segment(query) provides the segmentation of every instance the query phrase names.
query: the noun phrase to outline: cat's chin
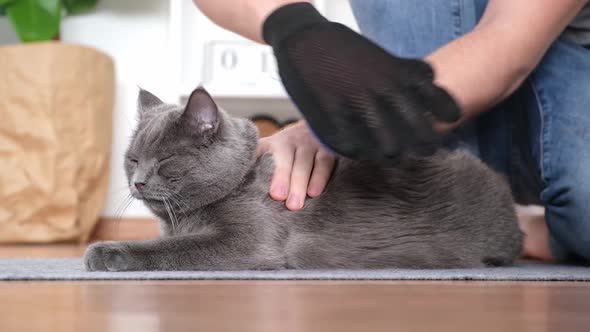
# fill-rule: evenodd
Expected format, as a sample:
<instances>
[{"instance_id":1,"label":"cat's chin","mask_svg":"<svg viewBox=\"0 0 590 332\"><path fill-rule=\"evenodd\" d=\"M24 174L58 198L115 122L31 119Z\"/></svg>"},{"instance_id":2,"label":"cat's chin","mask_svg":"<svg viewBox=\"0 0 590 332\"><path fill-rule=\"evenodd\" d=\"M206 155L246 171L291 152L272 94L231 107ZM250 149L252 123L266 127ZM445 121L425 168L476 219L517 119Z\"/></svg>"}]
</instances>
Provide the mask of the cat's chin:
<instances>
[{"instance_id":1,"label":"cat's chin","mask_svg":"<svg viewBox=\"0 0 590 332\"><path fill-rule=\"evenodd\" d=\"M163 201L154 199L141 199L142 203L149 209L154 213L158 215L162 214L167 215L167 210L165 205Z\"/></svg>"},{"instance_id":2,"label":"cat's chin","mask_svg":"<svg viewBox=\"0 0 590 332\"><path fill-rule=\"evenodd\" d=\"M164 202L160 199L151 198L147 198L144 197L139 199L140 200L145 204L148 205L164 206Z\"/></svg>"},{"instance_id":3,"label":"cat's chin","mask_svg":"<svg viewBox=\"0 0 590 332\"><path fill-rule=\"evenodd\" d=\"M138 194L132 194L133 197L138 200L144 203L145 205L150 206L159 207L164 206L164 203L162 199L158 198L146 197L142 195Z\"/></svg>"}]
</instances>

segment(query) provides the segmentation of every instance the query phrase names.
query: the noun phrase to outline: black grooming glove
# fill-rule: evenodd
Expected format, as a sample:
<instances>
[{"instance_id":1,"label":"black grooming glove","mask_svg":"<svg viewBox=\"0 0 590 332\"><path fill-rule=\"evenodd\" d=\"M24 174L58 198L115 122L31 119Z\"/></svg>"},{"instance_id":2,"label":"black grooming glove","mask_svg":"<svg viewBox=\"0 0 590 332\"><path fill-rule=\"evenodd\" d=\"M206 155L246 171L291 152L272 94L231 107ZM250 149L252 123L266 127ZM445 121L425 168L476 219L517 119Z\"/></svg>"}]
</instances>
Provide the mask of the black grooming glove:
<instances>
[{"instance_id":1,"label":"black grooming glove","mask_svg":"<svg viewBox=\"0 0 590 332\"><path fill-rule=\"evenodd\" d=\"M434 76L432 68L425 61L395 57L364 37L343 25L328 21L310 3L295 3L279 8L266 19L263 28L264 40L273 47L278 64L280 75L287 91L321 142L339 154L352 158L370 160L386 163L394 161L404 152L433 153L440 139L432 127L433 119L451 122L460 119L460 109L448 93L433 83Z\"/></svg>"}]
</instances>

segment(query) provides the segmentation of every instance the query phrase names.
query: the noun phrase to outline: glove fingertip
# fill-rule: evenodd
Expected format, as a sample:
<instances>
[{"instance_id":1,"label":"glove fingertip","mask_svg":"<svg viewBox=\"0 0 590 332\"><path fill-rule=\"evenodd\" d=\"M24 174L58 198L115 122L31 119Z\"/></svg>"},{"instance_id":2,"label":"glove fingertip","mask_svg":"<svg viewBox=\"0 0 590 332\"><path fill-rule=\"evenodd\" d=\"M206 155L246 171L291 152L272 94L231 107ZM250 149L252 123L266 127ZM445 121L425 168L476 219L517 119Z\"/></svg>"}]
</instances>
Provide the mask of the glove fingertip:
<instances>
[{"instance_id":1,"label":"glove fingertip","mask_svg":"<svg viewBox=\"0 0 590 332\"><path fill-rule=\"evenodd\" d=\"M461 118L462 112L460 107L453 97L448 92L442 88L432 84L431 84L420 87L420 91L424 98L423 100L428 104L430 112L438 120L449 122L453 122L457 121Z\"/></svg>"},{"instance_id":2,"label":"glove fingertip","mask_svg":"<svg viewBox=\"0 0 590 332\"><path fill-rule=\"evenodd\" d=\"M450 123L458 121L461 117L462 113L459 107L456 103L453 102L452 104L444 105L441 108L441 112L437 113L437 118L443 121L450 122Z\"/></svg>"}]
</instances>

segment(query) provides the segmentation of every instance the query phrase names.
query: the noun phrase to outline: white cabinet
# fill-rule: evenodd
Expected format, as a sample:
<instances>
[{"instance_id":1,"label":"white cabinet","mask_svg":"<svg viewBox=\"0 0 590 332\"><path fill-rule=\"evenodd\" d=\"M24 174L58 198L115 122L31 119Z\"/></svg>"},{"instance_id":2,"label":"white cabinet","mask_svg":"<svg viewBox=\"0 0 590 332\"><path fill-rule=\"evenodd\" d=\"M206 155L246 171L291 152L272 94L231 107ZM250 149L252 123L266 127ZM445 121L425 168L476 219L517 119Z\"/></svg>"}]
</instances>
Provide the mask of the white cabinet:
<instances>
[{"instance_id":1,"label":"white cabinet","mask_svg":"<svg viewBox=\"0 0 590 332\"><path fill-rule=\"evenodd\" d=\"M170 0L170 51L172 55L174 84L180 98L186 97L195 86L202 85L208 89L213 96L219 99L256 99L260 102L276 99L285 99L286 95L276 71L276 64L270 47L254 43L215 25L202 14L198 10L190 0ZM357 29L356 24L350 10L347 0L317 0L316 7L330 19L341 22Z\"/></svg>"},{"instance_id":2,"label":"white cabinet","mask_svg":"<svg viewBox=\"0 0 590 332\"><path fill-rule=\"evenodd\" d=\"M277 66L271 48L246 41L215 40L205 43L203 61L202 82L211 93L224 97L247 97L251 96L265 98L274 98L284 96L285 92L280 82L277 71Z\"/></svg>"}]
</instances>

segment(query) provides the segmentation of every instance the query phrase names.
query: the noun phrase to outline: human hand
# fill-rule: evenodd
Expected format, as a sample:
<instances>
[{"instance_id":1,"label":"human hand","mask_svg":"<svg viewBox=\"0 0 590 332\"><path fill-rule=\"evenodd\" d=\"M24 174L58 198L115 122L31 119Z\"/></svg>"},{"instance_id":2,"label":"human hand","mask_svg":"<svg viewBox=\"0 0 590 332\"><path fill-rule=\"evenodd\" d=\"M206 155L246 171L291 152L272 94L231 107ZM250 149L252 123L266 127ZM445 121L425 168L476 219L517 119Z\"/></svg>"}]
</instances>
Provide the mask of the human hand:
<instances>
[{"instance_id":1,"label":"human hand","mask_svg":"<svg viewBox=\"0 0 590 332\"><path fill-rule=\"evenodd\" d=\"M273 199L286 202L287 209L298 210L302 209L307 196L314 198L318 196L323 192L335 165L335 157L320 145L308 128L305 122L300 121L271 136L260 139L257 154L271 153L274 159L275 169L270 188L270 195Z\"/></svg>"},{"instance_id":2,"label":"human hand","mask_svg":"<svg viewBox=\"0 0 590 332\"><path fill-rule=\"evenodd\" d=\"M341 24L328 21L308 3L296 3L279 8L266 19L263 29L265 39L274 49L281 77L287 91L318 138L332 150L347 157L388 163L396 161L401 154L408 151L424 154L433 153L440 140L432 125L437 121L454 122L461 116L458 105L446 91L434 84L434 74L430 65L420 60L397 58L364 37Z\"/></svg>"}]
</instances>

